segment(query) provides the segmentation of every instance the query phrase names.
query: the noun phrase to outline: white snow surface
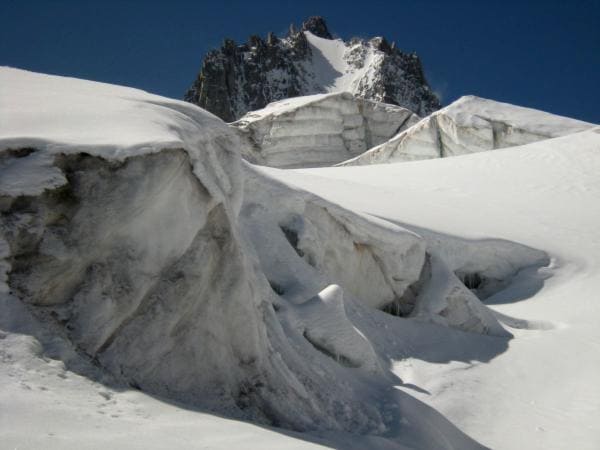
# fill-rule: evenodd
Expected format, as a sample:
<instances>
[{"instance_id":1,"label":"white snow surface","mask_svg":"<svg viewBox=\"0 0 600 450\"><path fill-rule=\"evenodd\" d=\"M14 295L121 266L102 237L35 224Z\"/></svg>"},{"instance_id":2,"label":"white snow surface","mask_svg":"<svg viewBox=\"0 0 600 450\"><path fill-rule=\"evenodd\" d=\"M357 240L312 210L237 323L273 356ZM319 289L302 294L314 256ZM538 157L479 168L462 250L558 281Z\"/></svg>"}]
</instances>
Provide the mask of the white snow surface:
<instances>
[{"instance_id":1,"label":"white snow surface","mask_svg":"<svg viewBox=\"0 0 600 450\"><path fill-rule=\"evenodd\" d=\"M597 448L600 443L598 374L600 357L597 293L600 288L599 128L520 147L446 159L364 167L288 170L258 167L241 161L239 139L230 127L197 107L131 89L4 68L0 70L0 356L0 441L9 448L260 448L448 448Z\"/></svg>"},{"instance_id":2,"label":"white snow surface","mask_svg":"<svg viewBox=\"0 0 600 450\"><path fill-rule=\"evenodd\" d=\"M572 134L591 128L592 124L532 109L472 96L464 96L448 106L432 114L413 126L399 133L388 141L364 153L341 164L342 165L359 165L398 162L447 157L522 145L546 139Z\"/></svg>"},{"instance_id":3,"label":"white snow surface","mask_svg":"<svg viewBox=\"0 0 600 450\"><path fill-rule=\"evenodd\" d=\"M327 39L316 36L306 30L305 34L311 48L312 56L312 65L315 76L315 82L324 92L358 92L362 79L368 80L374 71L373 66L382 58L382 54L370 45L365 46L359 43L355 44L356 48L366 52L360 57L361 64L355 65L351 64L354 47L345 45L342 39Z\"/></svg>"},{"instance_id":4,"label":"white snow surface","mask_svg":"<svg viewBox=\"0 0 600 450\"><path fill-rule=\"evenodd\" d=\"M238 130L243 141L242 152L245 159L257 164L281 168L329 166L346 160L349 156L361 154L369 148L387 140L394 135L419 121L419 117L407 109L397 106L358 98L347 92L329 94L320 94L288 99L272 103L260 110L251 112L232 124Z\"/></svg>"},{"instance_id":5,"label":"white snow surface","mask_svg":"<svg viewBox=\"0 0 600 450\"><path fill-rule=\"evenodd\" d=\"M594 449L600 447L600 391L597 381L600 374L600 334L597 324L600 313L598 294L600 287L600 178L600 126L587 131L514 148L444 159L362 167L343 167L280 172L271 170L273 174L346 207L398 223L417 232L431 241L441 233L484 243L491 238L516 242L547 251L552 260L548 268L524 270L507 289L486 300L497 313L520 318L512 321L514 337L506 348L497 348L475 336L460 350L453 341L441 343L424 336L415 355L397 359L393 369L403 380L422 388L412 394L445 415L462 430L485 446L501 449Z\"/></svg>"}]
</instances>

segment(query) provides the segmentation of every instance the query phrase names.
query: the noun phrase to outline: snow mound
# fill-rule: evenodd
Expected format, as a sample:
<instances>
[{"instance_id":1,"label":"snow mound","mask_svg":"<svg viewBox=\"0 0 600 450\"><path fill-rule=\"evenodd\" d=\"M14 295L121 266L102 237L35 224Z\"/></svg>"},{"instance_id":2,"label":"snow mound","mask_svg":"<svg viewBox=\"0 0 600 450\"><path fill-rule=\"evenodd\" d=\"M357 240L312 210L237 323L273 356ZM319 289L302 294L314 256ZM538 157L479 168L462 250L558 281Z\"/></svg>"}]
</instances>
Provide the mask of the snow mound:
<instances>
[{"instance_id":1,"label":"snow mound","mask_svg":"<svg viewBox=\"0 0 600 450\"><path fill-rule=\"evenodd\" d=\"M446 107L432 114L408 129L398 134L388 141L354 158L344 162L339 165L360 165L408 161L448 157L522 145L546 139L563 136L583 131L594 126L588 123L531 109L471 96L465 96Z\"/></svg>"},{"instance_id":2,"label":"snow mound","mask_svg":"<svg viewBox=\"0 0 600 450\"><path fill-rule=\"evenodd\" d=\"M253 242L263 271L277 294L294 304L301 304L329 285L339 285L344 292L344 298L372 310L379 309L396 316L411 317L471 332L507 336L503 328L465 283L469 284L469 277L480 277L479 289L483 292L494 292L502 289L521 268L548 263L546 255L542 252L509 242L494 240L484 242L468 241L419 230L412 232L398 225L370 216L360 215L293 186L286 179L290 172L246 165L246 190L240 219L249 241ZM455 295L456 288L460 288L460 295Z\"/></svg>"},{"instance_id":3,"label":"snow mound","mask_svg":"<svg viewBox=\"0 0 600 450\"><path fill-rule=\"evenodd\" d=\"M250 112L232 125L241 131L241 135L245 142L242 148L243 156L252 162L273 167L306 167L325 166L335 164L362 153L372 147L386 141L392 136L416 123L419 118L409 110L401 107L358 98L347 92L329 94L320 94L294 98L272 103L261 110Z\"/></svg>"},{"instance_id":4,"label":"snow mound","mask_svg":"<svg viewBox=\"0 0 600 450\"><path fill-rule=\"evenodd\" d=\"M458 328L467 331L500 336L508 336L507 332L502 327L491 311L483 305L475 295L450 271L445 263L435 255L430 258L431 271L430 278L421 291L414 312L415 317Z\"/></svg>"},{"instance_id":5,"label":"snow mound","mask_svg":"<svg viewBox=\"0 0 600 450\"><path fill-rule=\"evenodd\" d=\"M301 305L299 309L299 315L302 319L305 326L303 334L309 342L319 350L334 359L339 363L351 367L363 367L370 372L382 372L383 368L371 344L365 337L352 323L348 318L345 309L342 289L336 285L330 285L321 291L318 295Z\"/></svg>"},{"instance_id":6,"label":"snow mound","mask_svg":"<svg viewBox=\"0 0 600 450\"><path fill-rule=\"evenodd\" d=\"M246 191L241 217L243 228L255 246L263 270L271 282L276 284L283 295L293 301L306 300L330 284L340 285L347 295L351 295L370 308L380 308L403 297L408 287L418 280L425 260L425 248L423 240L415 234L386 222L359 216L311 194L281 183L266 175L259 169L247 165Z\"/></svg>"},{"instance_id":7,"label":"snow mound","mask_svg":"<svg viewBox=\"0 0 600 450\"><path fill-rule=\"evenodd\" d=\"M269 299L268 295L247 295L262 290L237 234L237 216L243 191L237 138L222 121L184 102L171 101L136 90L3 68L0 73L2 89L0 146L3 150L0 183L2 207L1 237L8 251L3 255L7 271L5 294L21 299L42 322L65 333L75 348L92 358L123 382L169 398L211 406L234 413L248 389L262 378L282 378L273 362L261 305ZM247 412L248 417L267 420L259 408Z\"/></svg>"}]
</instances>

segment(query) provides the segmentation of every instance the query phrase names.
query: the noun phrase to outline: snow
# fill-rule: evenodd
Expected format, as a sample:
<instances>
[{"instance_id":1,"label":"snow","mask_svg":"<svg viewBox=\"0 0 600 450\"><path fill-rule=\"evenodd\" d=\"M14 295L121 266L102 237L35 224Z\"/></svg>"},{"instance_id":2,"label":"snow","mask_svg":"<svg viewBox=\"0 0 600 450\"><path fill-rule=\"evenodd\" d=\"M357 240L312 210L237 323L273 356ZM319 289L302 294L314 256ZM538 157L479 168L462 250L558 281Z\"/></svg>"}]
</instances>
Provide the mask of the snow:
<instances>
[{"instance_id":1,"label":"snow","mask_svg":"<svg viewBox=\"0 0 600 450\"><path fill-rule=\"evenodd\" d=\"M541 140L575 133L591 128L592 124L535 110L472 96L465 96L446 107L432 114L410 128L401 132L388 141L342 164L347 165L358 165L407 161L454 156L527 144Z\"/></svg>"},{"instance_id":2,"label":"snow","mask_svg":"<svg viewBox=\"0 0 600 450\"><path fill-rule=\"evenodd\" d=\"M314 68L315 82L323 88L327 92L352 92L359 81L365 74L368 68L372 53L370 48L364 65L361 69L355 70L347 63L345 56L348 49L342 39L327 39L316 36L306 30L305 34L310 46L312 54L312 65Z\"/></svg>"},{"instance_id":3,"label":"snow","mask_svg":"<svg viewBox=\"0 0 600 450\"><path fill-rule=\"evenodd\" d=\"M332 165L343 161L354 155L362 154L366 149L385 141L401 130L405 129L419 120L417 116L405 108L358 98L347 92L342 93L322 94L293 98L272 103L260 110L251 112L232 124L238 130L243 141L242 150L244 157L249 161L273 167L311 167Z\"/></svg>"},{"instance_id":4,"label":"snow","mask_svg":"<svg viewBox=\"0 0 600 450\"><path fill-rule=\"evenodd\" d=\"M3 67L0 71L0 141L2 149L14 149L33 148L44 151L42 156L26 157L28 170L44 170L44 185L36 187L38 191L47 185L56 186L57 181L43 166L48 154L81 152L121 161L130 156L161 151L167 149L187 149L198 174L213 195L223 198L240 188L228 184L237 177L218 176L224 173L211 162L230 157L232 152L220 150L217 157L215 148L207 144L216 139L231 140L235 146L235 138L218 118L186 102L167 99L135 89L70 78L56 77L10 68ZM9 187L3 176L3 189L19 189L14 179ZM212 167L201 174L203 163ZM199 147L206 148L206 153L194 151Z\"/></svg>"},{"instance_id":5,"label":"snow","mask_svg":"<svg viewBox=\"0 0 600 450\"><path fill-rule=\"evenodd\" d=\"M413 308L414 296L404 296L421 272L425 257L424 241L415 234L379 220L362 217L313 196L275 182L267 175L242 164L238 139L231 128L198 108L130 89L3 68L2 81L0 148L2 152L1 290L3 415L12 413L11 421L60 435L55 447L97 445L107 434L96 432L95 400L116 398L120 392L140 398L143 414L166 414L166 425L178 419L182 407L190 410L190 421L212 422L196 410L278 427L285 446L299 443L286 438L289 429L311 431L293 438L360 448L378 443L402 449L406 442L461 443L471 448L474 443L439 416L433 417L444 433L423 431L430 413L401 408L398 402L412 402L400 393L388 394L398 380L388 372L389 362L357 323L373 314L394 319L376 308L388 303ZM257 218L251 211L278 191L293 204L267 210ZM2 437L19 444L39 442L44 435L10 431L3 420ZM24 416L32 388L47 392L33 416ZM47 411L58 395L67 399L50 421ZM136 415L118 402L109 417ZM121 435L125 428L104 422L106 429ZM170 404L164 409L148 399L150 395ZM404 430L392 442L383 437L386 432L395 435L400 426ZM265 262L264 253L273 246L275 260ZM362 277L350 276L346 264L351 264ZM194 426L195 438L208 443L214 438L198 437L199 427ZM289 262L274 270L276 258ZM173 442L168 435L158 441Z\"/></svg>"},{"instance_id":6,"label":"snow","mask_svg":"<svg viewBox=\"0 0 600 450\"><path fill-rule=\"evenodd\" d=\"M552 260L548 269L522 273L520 279L506 290L486 300L497 312L522 319L509 346L489 359L484 357L488 343L475 337L459 351L455 342L443 343L425 338L420 351L413 348L413 356L395 361L394 370L404 381L422 388L411 393L446 416L462 430L482 444L492 448L593 449L600 445L600 390L597 383L600 358L597 293L600 288L600 202L600 183L597 175L600 168L600 127L587 131L514 148L445 159L363 167L346 167L285 172L285 179L346 207L397 222L414 231L424 228L479 241L491 238L499 238L547 251ZM439 358L443 353L454 355L451 359Z\"/></svg>"},{"instance_id":7,"label":"snow","mask_svg":"<svg viewBox=\"0 0 600 450\"><path fill-rule=\"evenodd\" d=\"M107 445L128 448L461 448L597 448L600 443L598 374L600 357L597 294L600 284L600 181L600 128L531 114L529 134L556 133L539 142L491 152L399 164L294 170L258 167L241 160L241 142L235 130L197 107L127 88L3 68L0 72L0 383L0 440L10 448L99 448ZM301 100L273 106L282 113L258 114L257 122L303 109ZM485 103L490 116L526 120L492 103Z\"/></svg>"},{"instance_id":8,"label":"snow","mask_svg":"<svg viewBox=\"0 0 600 450\"><path fill-rule=\"evenodd\" d=\"M324 92L328 93L339 92L349 92L358 96L362 90L373 86L383 60L383 53L375 48L372 43L378 37L366 42L357 40L346 43L340 39L326 39L314 35L308 31L304 32L311 50L312 58L307 68L313 75L313 85L307 92Z\"/></svg>"}]
</instances>

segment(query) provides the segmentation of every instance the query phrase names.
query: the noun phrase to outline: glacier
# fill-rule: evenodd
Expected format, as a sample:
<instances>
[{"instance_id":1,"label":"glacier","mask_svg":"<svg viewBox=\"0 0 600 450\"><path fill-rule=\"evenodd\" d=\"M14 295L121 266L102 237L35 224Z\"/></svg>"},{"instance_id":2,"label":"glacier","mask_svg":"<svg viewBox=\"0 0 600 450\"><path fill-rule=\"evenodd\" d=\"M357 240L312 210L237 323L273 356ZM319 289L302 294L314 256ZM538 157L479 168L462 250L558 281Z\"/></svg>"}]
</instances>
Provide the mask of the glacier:
<instances>
[{"instance_id":1,"label":"glacier","mask_svg":"<svg viewBox=\"0 0 600 450\"><path fill-rule=\"evenodd\" d=\"M473 96L464 96L446 107L432 114L410 128L399 133L389 140L362 154L341 163L341 165L360 165L442 158L523 145L541 140L558 137L583 131L594 126L588 123L535 110Z\"/></svg>"},{"instance_id":2,"label":"glacier","mask_svg":"<svg viewBox=\"0 0 600 450\"><path fill-rule=\"evenodd\" d=\"M534 448L563 447L560 427L573 431L581 416L567 402L569 391L550 395L539 377L545 363L566 379L569 368L549 359L558 350L589 387L595 372L593 361L579 363L573 350L587 335L595 314L592 299L597 276L597 159L598 127L578 121L471 97L421 120L405 108L359 99L349 93L326 94L277 102L230 125L195 106L133 89L0 67L0 362L1 440L14 447L26 441L33 447L64 448L99 447L110 437L118 446L148 448L171 446L225 448L253 445L263 448L484 448L506 442L516 449L518 442L505 434L515 426ZM347 142L357 152L388 143L431 120L436 114L456 154L475 153L461 157L358 167L305 168L342 162ZM320 131L329 138L314 154L301 137ZM574 432L577 448L592 448L594 433ZM550 431L537 445L529 426L535 419ZM511 408L518 398L532 398L541 408ZM585 408L592 407L599 391L591 389L589 397L577 394ZM573 291L573 310L561 301ZM568 404L563 415L553 414L559 404Z\"/></svg>"},{"instance_id":3,"label":"glacier","mask_svg":"<svg viewBox=\"0 0 600 450\"><path fill-rule=\"evenodd\" d=\"M297 97L269 104L264 109L251 112L232 124L238 131L242 140L242 153L245 159L256 164L282 168L327 166L342 162L353 156L360 155L370 148L388 140L393 136L419 121L419 117L406 108L358 98L347 92Z\"/></svg>"}]
</instances>

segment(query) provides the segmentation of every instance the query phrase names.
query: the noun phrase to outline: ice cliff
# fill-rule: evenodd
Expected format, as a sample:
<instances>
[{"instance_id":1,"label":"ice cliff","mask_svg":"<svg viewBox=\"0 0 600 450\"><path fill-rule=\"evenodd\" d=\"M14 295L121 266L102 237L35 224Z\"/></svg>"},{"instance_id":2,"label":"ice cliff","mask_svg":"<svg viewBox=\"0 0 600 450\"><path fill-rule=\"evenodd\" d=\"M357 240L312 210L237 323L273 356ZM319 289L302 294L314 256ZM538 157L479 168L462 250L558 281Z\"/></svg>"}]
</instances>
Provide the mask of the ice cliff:
<instances>
[{"instance_id":1,"label":"ice cliff","mask_svg":"<svg viewBox=\"0 0 600 450\"><path fill-rule=\"evenodd\" d=\"M242 153L245 159L257 164L283 168L321 166L332 165L346 160L350 157L362 154L368 149L386 141L399 132L418 122L419 117L406 108L362 99L345 92L343 93L319 94L288 99L273 103L261 110L251 112L232 124L240 133L242 140Z\"/></svg>"},{"instance_id":2,"label":"ice cliff","mask_svg":"<svg viewBox=\"0 0 600 450\"><path fill-rule=\"evenodd\" d=\"M231 416L299 430L316 429L382 435L402 416L416 412L396 409L388 393L398 381L390 372L377 322L404 320L416 325L428 322L469 332L508 336L499 321L462 282L457 271L479 272L488 278L508 276L520 267L543 258L543 254L514 244L502 256L495 250L470 259L475 247L465 243L444 257L445 244L382 220L352 212L277 179L271 173L241 160L240 140L234 129L196 106L128 88L0 68L0 315L11 318L16 304L28 311L47 335L68 345L83 359L126 386ZM445 434L431 438L436 447L445 448ZM492 271L507 259L506 270ZM391 115L406 111L392 108Z\"/></svg>"},{"instance_id":3,"label":"ice cliff","mask_svg":"<svg viewBox=\"0 0 600 450\"><path fill-rule=\"evenodd\" d=\"M595 125L535 110L473 96L464 96L448 106L430 115L411 127L399 133L388 141L373 148L363 154L342 163L342 165L358 165L419 160L455 156L516 146L584 131Z\"/></svg>"}]
</instances>

